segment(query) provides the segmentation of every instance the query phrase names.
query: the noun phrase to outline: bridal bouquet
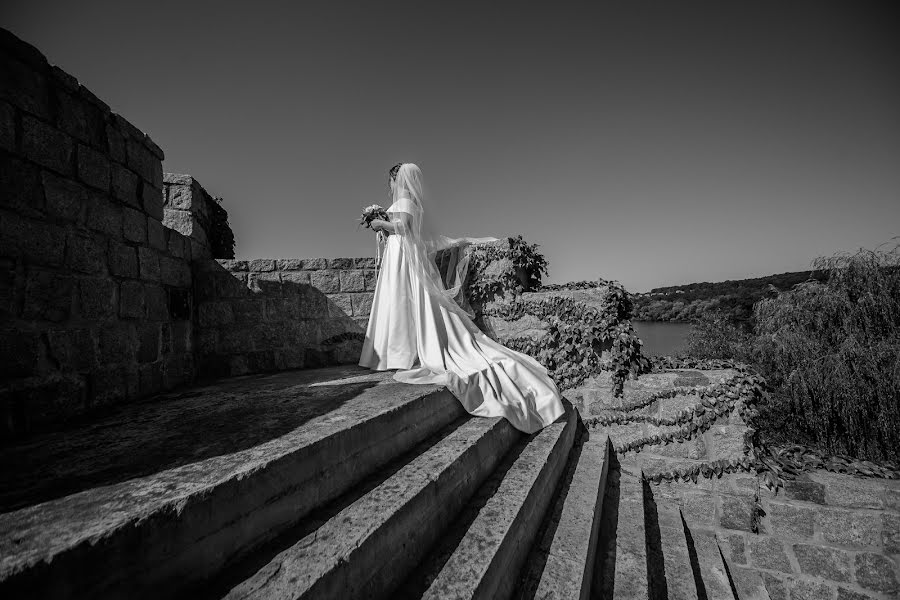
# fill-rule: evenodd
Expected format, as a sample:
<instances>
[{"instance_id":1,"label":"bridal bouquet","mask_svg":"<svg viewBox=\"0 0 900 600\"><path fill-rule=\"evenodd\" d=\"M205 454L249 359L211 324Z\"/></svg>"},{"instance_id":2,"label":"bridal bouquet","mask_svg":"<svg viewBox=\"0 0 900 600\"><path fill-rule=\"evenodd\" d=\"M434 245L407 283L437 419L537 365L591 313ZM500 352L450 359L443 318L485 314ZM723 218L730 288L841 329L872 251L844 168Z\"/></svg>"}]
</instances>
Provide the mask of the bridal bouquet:
<instances>
[{"instance_id":1,"label":"bridal bouquet","mask_svg":"<svg viewBox=\"0 0 900 600\"><path fill-rule=\"evenodd\" d=\"M382 206L375 204L367 207L362 212L358 228L361 226L370 227L372 221L377 220L388 220L388 216L386 211Z\"/></svg>"},{"instance_id":2,"label":"bridal bouquet","mask_svg":"<svg viewBox=\"0 0 900 600\"><path fill-rule=\"evenodd\" d=\"M370 229L372 221L377 220L388 220L388 215L385 209L381 205L374 204L365 208L362 212L358 227L363 226ZM376 269L380 267L382 255L382 247L386 239L386 235L384 231L378 231L376 234Z\"/></svg>"}]
</instances>

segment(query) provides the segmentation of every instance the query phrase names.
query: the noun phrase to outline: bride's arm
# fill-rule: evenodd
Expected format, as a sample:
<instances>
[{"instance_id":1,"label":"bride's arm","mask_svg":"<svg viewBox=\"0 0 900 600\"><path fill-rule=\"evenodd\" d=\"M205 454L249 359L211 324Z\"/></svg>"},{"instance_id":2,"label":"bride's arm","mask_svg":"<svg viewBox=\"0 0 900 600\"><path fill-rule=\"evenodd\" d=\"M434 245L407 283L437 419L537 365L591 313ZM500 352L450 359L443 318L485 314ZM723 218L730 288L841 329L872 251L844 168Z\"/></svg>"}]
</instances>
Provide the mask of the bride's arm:
<instances>
[{"instance_id":1,"label":"bride's arm","mask_svg":"<svg viewBox=\"0 0 900 600\"><path fill-rule=\"evenodd\" d=\"M400 212L398 213L392 213L394 216L392 222L376 219L371 222L371 227L376 231L381 230L386 231L391 234L396 234L404 228L409 226L409 216L405 213ZM396 223L401 220L400 224Z\"/></svg>"}]
</instances>

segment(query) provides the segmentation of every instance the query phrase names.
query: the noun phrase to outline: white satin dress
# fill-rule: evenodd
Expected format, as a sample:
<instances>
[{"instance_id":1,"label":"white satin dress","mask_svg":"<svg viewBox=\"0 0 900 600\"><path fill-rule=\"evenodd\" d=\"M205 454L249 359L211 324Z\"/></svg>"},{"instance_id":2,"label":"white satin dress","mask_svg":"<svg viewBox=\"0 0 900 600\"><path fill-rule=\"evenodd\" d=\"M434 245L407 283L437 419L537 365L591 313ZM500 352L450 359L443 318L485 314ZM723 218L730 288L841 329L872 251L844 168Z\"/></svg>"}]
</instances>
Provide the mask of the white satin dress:
<instances>
[{"instance_id":1,"label":"white satin dress","mask_svg":"<svg viewBox=\"0 0 900 600\"><path fill-rule=\"evenodd\" d=\"M433 297L419 281L402 252L398 234L388 236L377 282L368 326L359 365L377 370L400 369L393 377L398 381L415 384L438 384L446 386L472 416L505 417L516 428L527 433L533 433L552 423L565 412L558 389L543 366L532 357L509 349L485 335L470 318L449 299ZM389 213L403 210L403 198L388 209ZM412 369L418 358L419 365Z\"/></svg>"}]
</instances>

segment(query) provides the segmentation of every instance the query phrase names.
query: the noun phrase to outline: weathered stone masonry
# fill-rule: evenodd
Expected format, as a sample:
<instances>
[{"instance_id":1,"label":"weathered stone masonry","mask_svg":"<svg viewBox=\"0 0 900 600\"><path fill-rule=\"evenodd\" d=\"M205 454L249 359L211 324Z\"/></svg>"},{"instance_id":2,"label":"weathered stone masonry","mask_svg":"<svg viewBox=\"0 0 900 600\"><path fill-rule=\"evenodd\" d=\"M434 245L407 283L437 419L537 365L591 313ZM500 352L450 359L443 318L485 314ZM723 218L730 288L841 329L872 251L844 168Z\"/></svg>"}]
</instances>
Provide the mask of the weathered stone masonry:
<instances>
[{"instance_id":1,"label":"weathered stone masonry","mask_svg":"<svg viewBox=\"0 0 900 600\"><path fill-rule=\"evenodd\" d=\"M58 67L50 65L40 51L0 28L0 365L0 438L35 431L102 406L138 398L194 382L198 378L357 361L376 277L372 259L267 259L246 261L218 260L233 258L233 239L224 210L191 175L162 173L163 152L153 141Z\"/></svg>"},{"instance_id":2,"label":"weathered stone masonry","mask_svg":"<svg viewBox=\"0 0 900 600\"><path fill-rule=\"evenodd\" d=\"M0 362L3 366L0 403L4 432L27 430L31 424L63 418L94 406L145 395L185 383L193 378L192 326L190 317L191 245L185 236L163 226L163 151L148 137L58 67L50 65L39 51L0 29L0 297Z\"/></svg>"}]
</instances>

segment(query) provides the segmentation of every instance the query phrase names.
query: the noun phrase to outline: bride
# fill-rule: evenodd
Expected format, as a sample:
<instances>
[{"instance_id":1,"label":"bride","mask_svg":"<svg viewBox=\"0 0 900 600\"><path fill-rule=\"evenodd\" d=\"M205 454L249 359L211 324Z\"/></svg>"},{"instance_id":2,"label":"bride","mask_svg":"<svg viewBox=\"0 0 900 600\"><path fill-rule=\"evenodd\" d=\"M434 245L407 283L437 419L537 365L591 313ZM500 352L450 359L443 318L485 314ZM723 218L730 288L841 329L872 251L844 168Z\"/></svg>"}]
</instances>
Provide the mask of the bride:
<instances>
[{"instance_id":1,"label":"bride","mask_svg":"<svg viewBox=\"0 0 900 600\"><path fill-rule=\"evenodd\" d=\"M465 272L465 258L446 287L434 262L435 252L440 249L478 241L470 238L455 240L434 234L424 216L425 199L422 172L414 163L404 163L391 169L392 204L387 210L389 221L372 220L371 228L388 233L359 365L374 370L399 369L393 376L396 381L415 384L438 384L446 386L471 415L485 417L503 416L518 430L534 433L556 420L564 411L559 391L543 366L531 357L507 348L488 337L475 325L466 310L461 289Z\"/></svg>"}]
</instances>

